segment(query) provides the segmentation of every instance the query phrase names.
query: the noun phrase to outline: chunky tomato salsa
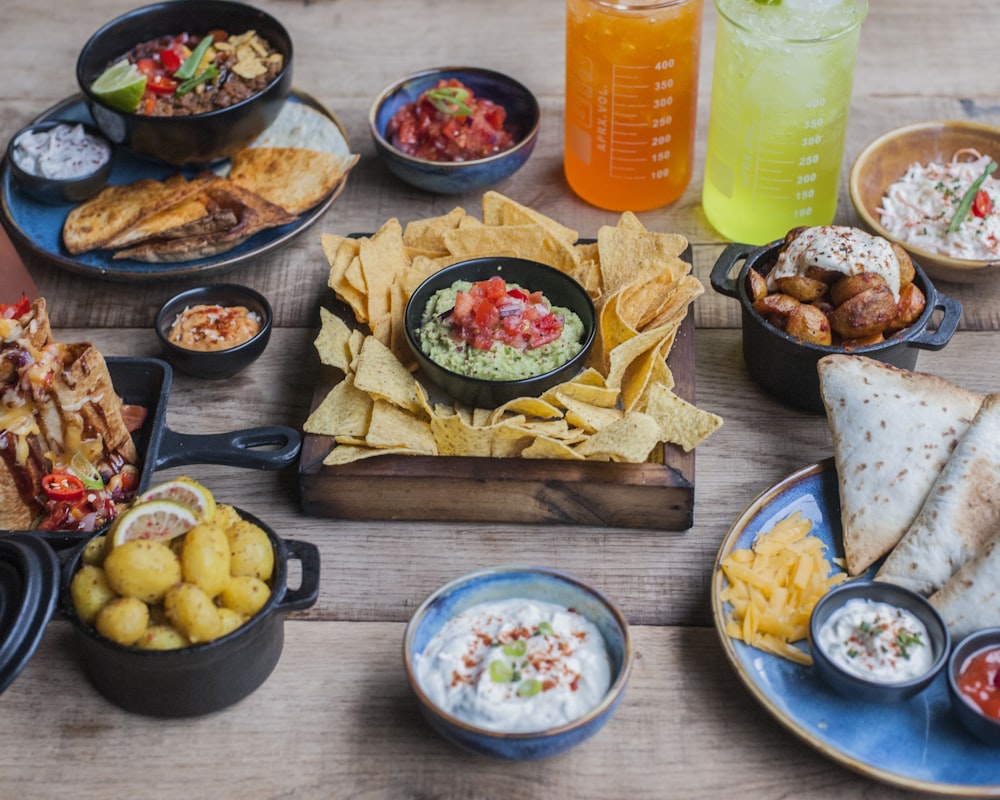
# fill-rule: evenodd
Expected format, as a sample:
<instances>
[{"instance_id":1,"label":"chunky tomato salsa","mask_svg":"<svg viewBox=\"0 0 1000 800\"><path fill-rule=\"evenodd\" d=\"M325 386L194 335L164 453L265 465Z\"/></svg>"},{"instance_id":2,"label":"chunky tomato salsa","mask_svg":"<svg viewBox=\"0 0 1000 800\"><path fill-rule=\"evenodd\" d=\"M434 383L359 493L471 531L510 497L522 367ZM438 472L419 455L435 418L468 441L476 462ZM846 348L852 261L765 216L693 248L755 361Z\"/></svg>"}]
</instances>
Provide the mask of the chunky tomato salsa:
<instances>
[{"instance_id":1,"label":"chunky tomato salsa","mask_svg":"<svg viewBox=\"0 0 1000 800\"><path fill-rule=\"evenodd\" d=\"M425 310L418 336L423 353L441 366L468 376L491 380L519 379L545 373L560 366L579 352L582 346L583 323L572 310L552 306L541 292L530 292L495 275L490 279L473 283L461 280L434 294Z\"/></svg>"},{"instance_id":2,"label":"chunky tomato salsa","mask_svg":"<svg viewBox=\"0 0 1000 800\"><path fill-rule=\"evenodd\" d=\"M456 79L441 79L435 87L422 93L415 102L407 103L395 113L388 123L385 138L398 150L408 155L436 162L461 162L485 158L510 149L514 144L513 135L505 128L506 111L503 107L485 98L477 98L470 89Z\"/></svg>"}]
</instances>

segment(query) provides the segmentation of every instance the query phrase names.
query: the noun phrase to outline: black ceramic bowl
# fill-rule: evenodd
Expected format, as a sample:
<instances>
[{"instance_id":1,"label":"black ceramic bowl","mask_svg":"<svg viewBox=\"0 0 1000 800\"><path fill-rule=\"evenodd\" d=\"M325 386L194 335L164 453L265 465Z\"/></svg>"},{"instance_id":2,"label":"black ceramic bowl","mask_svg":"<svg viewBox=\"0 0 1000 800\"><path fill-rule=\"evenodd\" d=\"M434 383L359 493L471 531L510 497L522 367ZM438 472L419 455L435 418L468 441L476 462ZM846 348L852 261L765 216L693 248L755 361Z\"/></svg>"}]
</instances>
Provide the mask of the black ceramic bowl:
<instances>
[{"instance_id":1,"label":"black ceramic bowl","mask_svg":"<svg viewBox=\"0 0 1000 800\"><path fill-rule=\"evenodd\" d=\"M231 377L253 363L263 352L268 344L273 322L273 314L270 304L264 296L251 288L235 284L212 284L184 291L168 300L161 308L156 317L155 329L166 359L178 369L195 377L218 379ZM186 308L201 305L242 306L259 315L261 322L260 332L244 343L228 349L215 351L199 351L180 346L169 339L168 334L177 316Z\"/></svg>"},{"instance_id":2,"label":"black ceramic bowl","mask_svg":"<svg viewBox=\"0 0 1000 800\"><path fill-rule=\"evenodd\" d=\"M966 636L955 646L948 665L948 685L954 711L963 725L972 733L990 745L1000 745L1000 720L988 716L970 701L966 699L958 687L957 681L968 660L982 650L1000 647L1000 628L990 628L977 631Z\"/></svg>"},{"instance_id":3,"label":"black ceramic bowl","mask_svg":"<svg viewBox=\"0 0 1000 800\"><path fill-rule=\"evenodd\" d=\"M926 688L944 668L948 661L951 643L949 631L939 613L923 596L897 585L880 581L851 581L832 589L816 605L810 618L809 629L809 643L815 669L835 690L849 697L870 702L892 703L905 701ZM923 675L906 681L886 683L865 679L845 669L829 658L823 647L819 645L820 630L833 613L854 597L887 603L910 612L923 622L927 629L930 640L928 646L932 648L932 665Z\"/></svg>"},{"instance_id":4,"label":"black ceramic bowl","mask_svg":"<svg viewBox=\"0 0 1000 800\"><path fill-rule=\"evenodd\" d=\"M139 154L175 165L202 165L230 156L254 140L276 118L292 88L292 41L284 26L272 16L249 5L225 0L178 0L154 4L133 10L107 23L91 36L79 54L76 70L77 80L97 125L113 143L125 145ZM235 35L253 29L283 55L284 67L279 76L261 92L226 108L188 116L164 117L122 112L105 105L89 91L95 79L109 66L137 44L162 36L184 33L204 34L214 29L220 29Z\"/></svg>"},{"instance_id":5,"label":"black ceramic bowl","mask_svg":"<svg viewBox=\"0 0 1000 800\"><path fill-rule=\"evenodd\" d=\"M453 399L472 407L494 408L517 397L537 396L553 386L571 379L582 367L595 336L596 328L596 314L593 302L582 286L569 276L547 265L530 260L510 257L482 257L454 264L431 275L413 292L406 306L404 323L407 340L422 371L439 387ZM474 282L498 276L529 291L541 291L553 306L568 308L579 316L584 325L583 346L575 356L557 368L536 376L511 380L491 380L469 377L445 368L432 360L421 350L417 331L428 303L434 294L460 280Z\"/></svg>"},{"instance_id":6,"label":"black ceramic bowl","mask_svg":"<svg viewBox=\"0 0 1000 800\"><path fill-rule=\"evenodd\" d=\"M42 202L55 205L80 203L95 195L107 184L114 162L114 147L103 134L91 125L73 121L48 120L29 125L17 132L8 143L6 158L13 176L21 187L34 198ZM107 157L97 166L86 174L71 178L57 178L43 176L23 167L17 153L19 140L25 135L49 132L60 126L75 127L82 124L84 132L107 147Z\"/></svg>"},{"instance_id":7,"label":"black ceramic bowl","mask_svg":"<svg viewBox=\"0 0 1000 800\"><path fill-rule=\"evenodd\" d=\"M73 626L82 654L86 673L99 692L116 705L128 711L149 716L178 718L197 716L220 710L248 696L266 680L278 662L283 647L284 613L311 607L317 599L320 567L318 549L310 543L282 539L268 526L247 512L237 509L241 517L259 526L266 532L274 547L275 564L270 597L261 610L236 630L214 641L175 650L149 651L124 646L103 637L77 616L69 592L70 582L80 566L86 543L73 550L62 568L62 610ZM300 562L301 579L297 588L288 588L288 561L294 559Z\"/></svg>"},{"instance_id":8,"label":"black ceramic bowl","mask_svg":"<svg viewBox=\"0 0 1000 800\"><path fill-rule=\"evenodd\" d=\"M938 292L920 266L914 262L916 274L914 281L926 297L925 310L913 324L889 337L883 342L863 347L822 346L802 341L769 324L752 306L748 275L752 268L765 277L774 265L784 240L779 240L760 247L736 243L729 245L712 268L711 283L715 291L741 301L742 313L743 357L751 378L770 394L789 405L811 412L824 412L816 364L824 356L833 353L848 353L866 356L905 369L914 369L919 349L940 350L949 342L961 318L962 308L959 302ZM929 326L936 313L940 315L933 330ZM744 262L734 278L734 270L740 261Z\"/></svg>"},{"instance_id":9,"label":"black ceramic bowl","mask_svg":"<svg viewBox=\"0 0 1000 800\"><path fill-rule=\"evenodd\" d=\"M389 170L403 181L425 190L445 194L454 194L481 190L510 176L524 165L534 148L539 130L540 110L536 98L523 84L504 74L482 68L454 66L429 69L405 77L389 86L379 94L369 112L369 127L377 151ZM489 157L461 162L437 162L411 156L396 149L385 137L387 124L394 114L405 105L415 101L425 91L434 87L440 79L457 78L478 97L490 100L504 107L507 113L506 126L511 132L515 142L510 149Z\"/></svg>"}]
</instances>

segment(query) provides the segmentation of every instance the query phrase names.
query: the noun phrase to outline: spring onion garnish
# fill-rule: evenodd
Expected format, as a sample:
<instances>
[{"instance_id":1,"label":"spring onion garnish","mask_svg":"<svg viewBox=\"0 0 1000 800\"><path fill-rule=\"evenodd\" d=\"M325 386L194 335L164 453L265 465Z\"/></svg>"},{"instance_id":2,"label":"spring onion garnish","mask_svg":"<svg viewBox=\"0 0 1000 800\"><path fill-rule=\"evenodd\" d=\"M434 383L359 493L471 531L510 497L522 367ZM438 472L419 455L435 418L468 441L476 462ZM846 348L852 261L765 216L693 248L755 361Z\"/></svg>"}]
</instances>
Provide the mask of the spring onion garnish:
<instances>
[{"instance_id":1,"label":"spring onion garnish","mask_svg":"<svg viewBox=\"0 0 1000 800\"><path fill-rule=\"evenodd\" d=\"M100 473L91 461L81 452L77 452L73 456L70 462L70 467L72 471L83 483L86 489L91 490L99 490L104 488L104 482Z\"/></svg>"},{"instance_id":2,"label":"spring onion garnish","mask_svg":"<svg viewBox=\"0 0 1000 800\"><path fill-rule=\"evenodd\" d=\"M496 683L508 683L512 681L514 673L511 667L505 662L501 660L495 660L490 663L489 671L491 679Z\"/></svg>"},{"instance_id":3,"label":"spring onion garnish","mask_svg":"<svg viewBox=\"0 0 1000 800\"><path fill-rule=\"evenodd\" d=\"M527 643L521 639L516 639L504 645L503 650L505 655L515 658L525 655L527 648Z\"/></svg>"},{"instance_id":4,"label":"spring onion garnish","mask_svg":"<svg viewBox=\"0 0 1000 800\"><path fill-rule=\"evenodd\" d=\"M967 215L978 192L987 177L997 169L997 163L991 160L983 172L970 186L964 195L953 218L952 219L947 232L952 233L956 232Z\"/></svg>"},{"instance_id":5,"label":"spring onion garnish","mask_svg":"<svg viewBox=\"0 0 1000 800\"><path fill-rule=\"evenodd\" d=\"M177 95L183 95L193 90L199 84L213 79L221 73L217 65L211 64L194 77L186 80L177 87L176 92Z\"/></svg>"},{"instance_id":6,"label":"spring onion garnish","mask_svg":"<svg viewBox=\"0 0 1000 800\"><path fill-rule=\"evenodd\" d=\"M519 685L516 692L518 696L524 698L533 696L539 694L542 690L542 686L541 682L535 679L527 679Z\"/></svg>"},{"instance_id":7,"label":"spring onion garnish","mask_svg":"<svg viewBox=\"0 0 1000 800\"><path fill-rule=\"evenodd\" d=\"M180 81L185 81L194 78L205 54L214 41L214 36L210 34L204 38L184 61L174 74L173 77Z\"/></svg>"},{"instance_id":8,"label":"spring onion garnish","mask_svg":"<svg viewBox=\"0 0 1000 800\"><path fill-rule=\"evenodd\" d=\"M471 108L466 103L472 94L468 89L459 87L439 87L427 91L426 96L429 102L437 109L443 113L453 116L469 116L473 113Z\"/></svg>"},{"instance_id":9,"label":"spring onion garnish","mask_svg":"<svg viewBox=\"0 0 1000 800\"><path fill-rule=\"evenodd\" d=\"M537 627L537 631L538 635L543 636L549 636L554 635L554 631L550 623L546 621L541 621Z\"/></svg>"}]
</instances>

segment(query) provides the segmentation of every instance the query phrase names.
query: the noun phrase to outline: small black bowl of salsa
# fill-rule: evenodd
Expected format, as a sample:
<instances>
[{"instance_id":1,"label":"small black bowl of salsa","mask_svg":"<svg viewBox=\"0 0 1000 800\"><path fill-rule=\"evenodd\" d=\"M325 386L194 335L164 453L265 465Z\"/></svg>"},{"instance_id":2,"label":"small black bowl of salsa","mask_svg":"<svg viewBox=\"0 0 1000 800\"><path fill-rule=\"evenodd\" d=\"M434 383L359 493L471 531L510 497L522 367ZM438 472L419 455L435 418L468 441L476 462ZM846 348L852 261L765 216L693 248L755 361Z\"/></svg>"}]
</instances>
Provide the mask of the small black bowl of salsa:
<instances>
[{"instance_id":1,"label":"small black bowl of salsa","mask_svg":"<svg viewBox=\"0 0 1000 800\"><path fill-rule=\"evenodd\" d=\"M97 126L113 143L125 145L138 154L177 166L204 165L227 158L253 141L275 120L292 89L292 41L285 27L272 16L247 4L222 0L177 0L137 8L103 25L84 45L77 60L76 77ZM94 83L106 70L126 58L146 77L145 91L129 111L94 90ZM213 51L212 71L206 62L184 64L210 34L213 45L236 43L228 52ZM255 63L240 58L236 52L242 37L252 31L267 50Z\"/></svg>"},{"instance_id":2,"label":"small black bowl of salsa","mask_svg":"<svg viewBox=\"0 0 1000 800\"><path fill-rule=\"evenodd\" d=\"M567 274L542 263L513 257L482 257L454 264L431 275L410 295L404 318L406 338L422 372L451 398L472 407L494 408L517 397L537 397L550 388L574 377L583 366L596 334L596 314L593 302L583 287Z\"/></svg>"}]
</instances>

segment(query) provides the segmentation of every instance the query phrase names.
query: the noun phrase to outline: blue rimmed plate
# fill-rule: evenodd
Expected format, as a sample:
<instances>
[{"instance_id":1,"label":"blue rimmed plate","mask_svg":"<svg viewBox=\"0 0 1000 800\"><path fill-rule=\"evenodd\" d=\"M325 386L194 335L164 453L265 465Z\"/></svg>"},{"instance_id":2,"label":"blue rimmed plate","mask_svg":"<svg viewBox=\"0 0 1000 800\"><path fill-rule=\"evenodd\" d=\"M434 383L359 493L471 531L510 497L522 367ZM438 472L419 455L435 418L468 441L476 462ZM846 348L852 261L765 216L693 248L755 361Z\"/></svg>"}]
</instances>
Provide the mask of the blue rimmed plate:
<instances>
[{"instance_id":1,"label":"blue rimmed plate","mask_svg":"<svg viewBox=\"0 0 1000 800\"><path fill-rule=\"evenodd\" d=\"M944 672L927 689L907 702L891 705L871 704L846 698L835 692L813 670L743 644L725 634L726 606L719 597L725 582L720 563L731 551L750 548L757 535L797 510L812 521L812 532L828 547L828 557L843 557L838 481L833 458L800 469L760 494L734 522L722 543L715 562L712 587L713 616L727 657L751 694L782 726L829 758L860 773L902 788L957 796L1000 797L1000 762L995 748L988 747L965 730L952 710Z\"/></svg>"},{"instance_id":2,"label":"blue rimmed plate","mask_svg":"<svg viewBox=\"0 0 1000 800\"><path fill-rule=\"evenodd\" d=\"M0 166L0 222L13 240L53 266L101 279L121 281L136 281L206 275L230 270L284 245L311 226L331 205L344 188L348 175L318 204L302 214L292 223L260 232L233 249L211 257L176 263L147 263L128 259L114 260L106 249L76 255L70 254L62 244L62 227L72 205L47 205L37 201L24 192L12 175L9 163L5 159ZM308 140L299 144L285 139L280 146L310 146L346 156L351 153L345 131L334 115L309 95L294 89L286 103L302 103L312 108L329 122L320 129L310 130ZM173 167L147 159L119 147L109 184L125 184L143 178L165 179L177 171ZM34 122L56 119L94 123L81 93L62 101L41 114ZM268 140L269 128L257 141L263 145L278 146ZM229 161L216 165L215 170L225 170Z\"/></svg>"}]
</instances>

